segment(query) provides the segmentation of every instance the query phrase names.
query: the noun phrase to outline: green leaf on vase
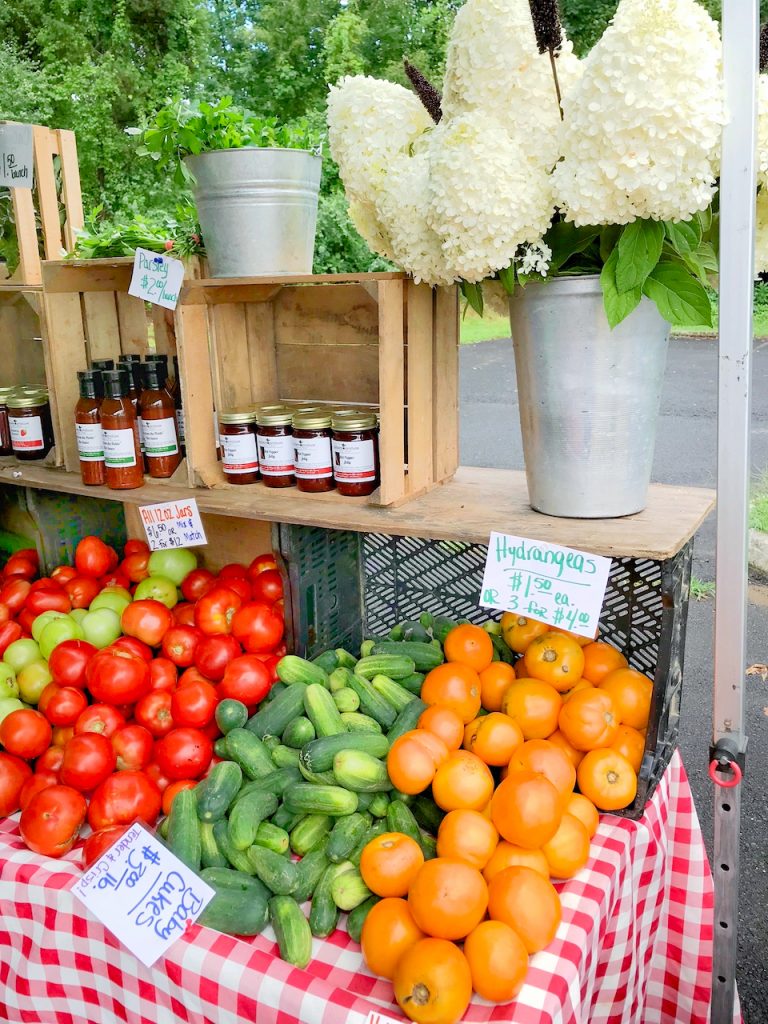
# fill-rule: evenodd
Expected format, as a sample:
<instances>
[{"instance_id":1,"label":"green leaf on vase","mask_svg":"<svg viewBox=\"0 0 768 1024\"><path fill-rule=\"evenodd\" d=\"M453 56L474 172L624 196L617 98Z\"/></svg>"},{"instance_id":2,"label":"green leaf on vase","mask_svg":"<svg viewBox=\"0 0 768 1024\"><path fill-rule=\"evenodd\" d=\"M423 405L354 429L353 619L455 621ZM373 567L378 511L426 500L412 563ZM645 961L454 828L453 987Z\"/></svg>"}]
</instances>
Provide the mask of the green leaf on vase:
<instances>
[{"instance_id":1,"label":"green leaf on vase","mask_svg":"<svg viewBox=\"0 0 768 1024\"><path fill-rule=\"evenodd\" d=\"M624 292L619 292L616 282L616 270L619 260L618 247L615 247L608 257L600 276L601 287L603 292L604 306L607 318L611 328L615 328L623 320L636 308L642 297L642 289L637 287Z\"/></svg>"},{"instance_id":2,"label":"green leaf on vase","mask_svg":"<svg viewBox=\"0 0 768 1024\"><path fill-rule=\"evenodd\" d=\"M618 292L623 293L641 287L660 259L665 235L664 225L660 222L651 220L637 220L625 226L617 245L618 257L615 275Z\"/></svg>"},{"instance_id":3,"label":"green leaf on vase","mask_svg":"<svg viewBox=\"0 0 768 1024\"><path fill-rule=\"evenodd\" d=\"M696 326L701 325L712 326L712 313L710 299L704 286L683 267L679 263L662 261L653 270L645 282L643 289L644 294L654 302L662 316L674 326Z\"/></svg>"}]
</instances>

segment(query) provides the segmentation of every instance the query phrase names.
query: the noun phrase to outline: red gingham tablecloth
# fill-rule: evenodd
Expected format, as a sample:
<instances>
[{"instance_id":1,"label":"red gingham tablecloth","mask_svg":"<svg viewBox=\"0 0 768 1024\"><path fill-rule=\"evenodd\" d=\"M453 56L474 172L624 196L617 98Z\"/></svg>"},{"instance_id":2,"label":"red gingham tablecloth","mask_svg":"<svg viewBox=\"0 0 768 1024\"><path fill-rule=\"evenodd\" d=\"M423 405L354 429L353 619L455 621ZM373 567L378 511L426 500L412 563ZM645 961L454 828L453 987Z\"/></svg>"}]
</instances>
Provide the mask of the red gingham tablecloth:
<instances>
[{"instance_id":1,"label":"red gingham tablecloth","mask_svg":"<svg viewBox=\"0 0 768 1024\"><path fill-rule=\"evenodd\" d=\"M68 888L79 875L76 852L60 862L37 856L23 846L14 820L0 822L0 1009L3 1022L45 1024L255 1024L365 1024L371 1010L399 1019L390 984L368 974L357 947L341 929L325 941L314 940L313 961L305 971L281 962L271 932L250 940L240 940L194 925L151 970L144 967L71 896ZM468 1022L513 1021L518 1024L694 1024L709 1021L713 927L713 883L689 786L680 756L676 754L640 823L605 815L592 845L593 855L587 867L575 878L559 886L564 918L552 945L532 958L526 985L515 1003L496 1006L475 998L464 1019Z\"/></svg>"}]
</instances>

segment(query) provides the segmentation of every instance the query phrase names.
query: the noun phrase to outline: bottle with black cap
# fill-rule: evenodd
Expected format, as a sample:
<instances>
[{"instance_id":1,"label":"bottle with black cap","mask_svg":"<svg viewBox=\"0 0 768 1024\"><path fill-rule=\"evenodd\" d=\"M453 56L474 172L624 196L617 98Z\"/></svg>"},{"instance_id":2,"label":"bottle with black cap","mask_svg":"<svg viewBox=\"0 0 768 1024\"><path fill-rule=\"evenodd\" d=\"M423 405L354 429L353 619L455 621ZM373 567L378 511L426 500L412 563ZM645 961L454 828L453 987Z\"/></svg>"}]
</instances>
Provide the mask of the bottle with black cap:
<instances>
[{"instance_id":1,"label":"bottle with black cap","mask_svg":"<svg viewBox=\"0 0 768 1024\"><path fill-rule=\"evenodd\" d=\"M113 370L115 367L115 363L114 359L109 358L105 359L91 360L91 369L100 371Z\"/></svg>"},{"instance_id":2,"label":"bottle with black cap","mask_svg":"<svg viewBox=\"0 0 768 1024\"><path fill-rule=\"evenodd\" d=\"M167 478L173 475L182 459L178 441L174 403L164 384L162 376L163 366L158 360L144 363L144 387L142 391L139 408L142 421L146 456L149 468L149 475L154 478Z\"/></svg>"},{"instance_id":3,"label":"bottle with black cap","mask_svg":"<svg viewBox=\"0 0 768 1024\"><path fill-rule=\"evenodd\" d=\"M106 484L113 489L129 489L142 486L144 479L136 412L128 395L129 387L129 375L125 369L103 371L105 395L101 405L101 420L104 442Z\"/></svg>"},{"instance_id":4,"label":"bottle with black cap","mask_svg":"<svg viewBox=\"0 0 768 1024\"><path fill-rule=\"evenodd\" d=\"M123 355L118 362L118 369L125 369L129 375L129 387L128 396L132 403L137 417L141 452L143 459L143 468L145 473L149 470L145 456L145 449L143 433L143 425L140 414L139 405L141 393L143 386L143 367L139 356L127 356Z\"/></svg>"},{"instance_id":5,"label":"bottle with black cap","mask_svg":"<svg viewBox=\"0 0 768 1024\"><path fill-rule=\"evenodd\" d=\"M103 485L106 481L103 435L100 412L101 398L97 392L97 385L102 383L100 371L81 371L77 374L79 385L79 399L75 408L75 427L82 482L87 485Z\"/></svg>"},{"instance_id":6,"label":"bottle with black cap","mask_svg":"<svg viewBox=\"0 0 768 1024\"><path fill-rule=\"evenodd\" d=\"M169 355L162 353L151 353L146 355L144 364L145 368L152 364L158 365L158 375L161 386L173 397L171 382L169 378Z\"/></svg>"},{"instance_id":7,"label":"bottle with black cap","mask_svg":"<svg viewBox=\"0 0 768 1024\"><path fill-rule=\"evenodd\" d=\"M185 422L182 401L181 384L179 372L178 355L173 355L174 375L174 386L172 396L174 399L176 414L177 433L182 454L185 455Z\"/></svg>"}]
</instances>

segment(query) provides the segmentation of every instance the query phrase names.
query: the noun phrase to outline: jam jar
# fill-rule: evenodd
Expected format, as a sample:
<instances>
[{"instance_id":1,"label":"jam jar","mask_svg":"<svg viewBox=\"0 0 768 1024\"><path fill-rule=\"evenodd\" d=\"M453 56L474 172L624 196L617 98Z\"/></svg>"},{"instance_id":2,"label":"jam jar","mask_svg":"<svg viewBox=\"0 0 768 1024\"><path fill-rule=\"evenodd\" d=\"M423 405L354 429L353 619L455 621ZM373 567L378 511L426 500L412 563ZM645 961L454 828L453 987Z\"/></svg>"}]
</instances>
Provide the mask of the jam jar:
<instances>
[{"instance_id":1,"label":"jam jar","mask_svg":"<svg viewBox=\"0 0 768 1024\"><path fill-rule=\"evenodd\" d=\"M43 390L35 390L14 391L7 399L9 426L13 453L19 461L37 461L45 458L53 446L53 436L50 409L47 392Z\"/></svg>"},{"instance_id":2,"label":"jam jar","mask_svg":"<svg viewBox=\"0 0 768 1024\"><path fill-rule=\"evenodd\" d=\"M293 418L294 455L296 483L300 491L313 493L330 491L334 488L331 445L331 415L329 411L309 407L294 413Z\"/></svg>"},{"instance_id":3,"label":"jam jar","mask_svg":"<svg viewBox=\"0 0 768 1024\"><path fill-rule=\"evenodd\" d=\"M343 496L357 497L370 495L377 488L379 481L378 425L376 413L359 410L339 410L332 414L332 447L334 476L339 494Z\"/></svg>"},{"instance_id":4,"label":"jam jar","mask_svg":"<svg viewBox=\"0 0 768 1024\"><path fill-rule=\"evenodd\" d=\"M294 464L294 447L292 425L292 410L284 406L262 406L256 411L258 456L261 475L264 483L268 487L281 488L295 485Z\"/></svg>"},{"instance_id":5,"label":"jam jar","mask_svg":"<svg viewBox=\"0 0 768 1024\"><path fill-rule=\"evenodd\" d=\"M7 456L12 454L12 450L7 404L7 400L14 392L14 387L2 387L0 390L0 456Z\"/></svg>"},{"instance_id":6,"label":"jam jar","mask_svg":"<svg viewBox=\"0 0 768 1024\"><path fill-rule=\"evenodd\" d=\"M223 450L222 459L222 468L226 479L230 484L243 485L255 483L259 478L259 464L256 434L256 412L252 409L229 410L220 414L218 431Z\"/></svg>"}]
</instances>

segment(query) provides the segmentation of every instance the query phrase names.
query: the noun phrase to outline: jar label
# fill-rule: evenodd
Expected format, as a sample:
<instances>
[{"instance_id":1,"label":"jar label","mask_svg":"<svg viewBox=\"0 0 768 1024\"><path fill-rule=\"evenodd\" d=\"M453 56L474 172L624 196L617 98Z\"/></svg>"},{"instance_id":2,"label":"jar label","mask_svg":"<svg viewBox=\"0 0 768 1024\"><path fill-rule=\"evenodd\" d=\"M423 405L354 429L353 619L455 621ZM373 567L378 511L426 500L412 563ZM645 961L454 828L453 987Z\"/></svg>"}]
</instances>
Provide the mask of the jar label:
<instances>
[{"instance_id":1,"label":"jar label","mask_svg":"<svg viewBox=\"0 0 768 1024\"><path fill-rule=\"evenodd\" d=\"M136 465L136 456L134 432L132 428L120 428L116 429L103 429L104 455L106 468L121 468L132 467Z\"/></svg>"},{"instance_id":2,"label":"jar label","mask_svg":"<svg viewBox=\"0 0 768 1024\"><path fill-rule=\"evenodd\" d=\"M78 452L80 461L89 462L101 462L105 460L104 448L103 431L100 423L75 423Z\"/></svg>"},{"instance_id":3,"label":"jar label","mask_svg":"<svg viewBox=\"0 0 768 1024\"><path fill-rule=\"evenodd\" d=\"M176 455L179 451L175 420L175 416L161 419L153 419L143 418L143 424L145 452L148 458L156 458Z\"/></svg>"},{"instance_id":4,"label":"jar label","mask_svg":"<svg viewBox=\"0 0 768 1024\"><path fill-rule=\"evenodd\" d=\"M230 436L222 433L221 438L223 452L222 457L222 468L225 473L231 475L251 473L259 471L259 464L256 440L256 436L252 433Z\"/></svg>"},{"instance_id":5,"label":"jar label","mask_svg":"<svg viewBox=\"0 0 768 1024\"><path fill-rule=\"evenodd\" d=\"M144 422L142 417L138 415L137 419L141 453L144 454L145 450L144 429Z\"/></svg>"},{"instance_id":6,"label":"jar label","mask_svg":"<svg viewBox=\"0 0 768 1024\"><path fill-rule=\"evenodd\" d=\"M13 450L22 451L28 451L43 450L44 442L42 420L40 416L32 416L16 417L9 414L9 425Z\"/></svg>"},{"instance_id":7,"label":"jar label","mask_svg":"<svg viewBox=\"0 0 768 1024\"><path fill-rule=\"evenodd\" d=\"M340 482L359 483L375 481L376 477L375 471L374 444L373 440L368 439L349 441L332 440L333 453L333 466L335 479Z\"/></svg>"},{"instance_id":8,"label":"jar label","mask_svg":"<svg viewBox=\"0 0 768 1024\"><path fill-rule=\"evenodd\" d=\"M183 409L178 409L176 412L176 420L178 440L180 445L185 445L185 426L184 413Z\"/></svg>"},{"instance_id":9,"label":"jar label","mask_svg":"<svg viewBox=\"0 0 768 1024\"><path fill-rule=\"evenodd\" d=\"M323 479L332 477L331 441L329 436L324 435L313 438L294 437L295 474L298 479Z\"/></svg>"},{"instance_id":10,"label":"jar label","mask_svg":"<svg viewBox=\"0 0 768 1024\"><path fill-rule=\"evenodd\" d=\"M294 471L294 439L292 435L272 436L266 436L259 433L257 437L258 443L258 454L262 476L279 476L292 475Z\"/></svg>"}]
</instances>

